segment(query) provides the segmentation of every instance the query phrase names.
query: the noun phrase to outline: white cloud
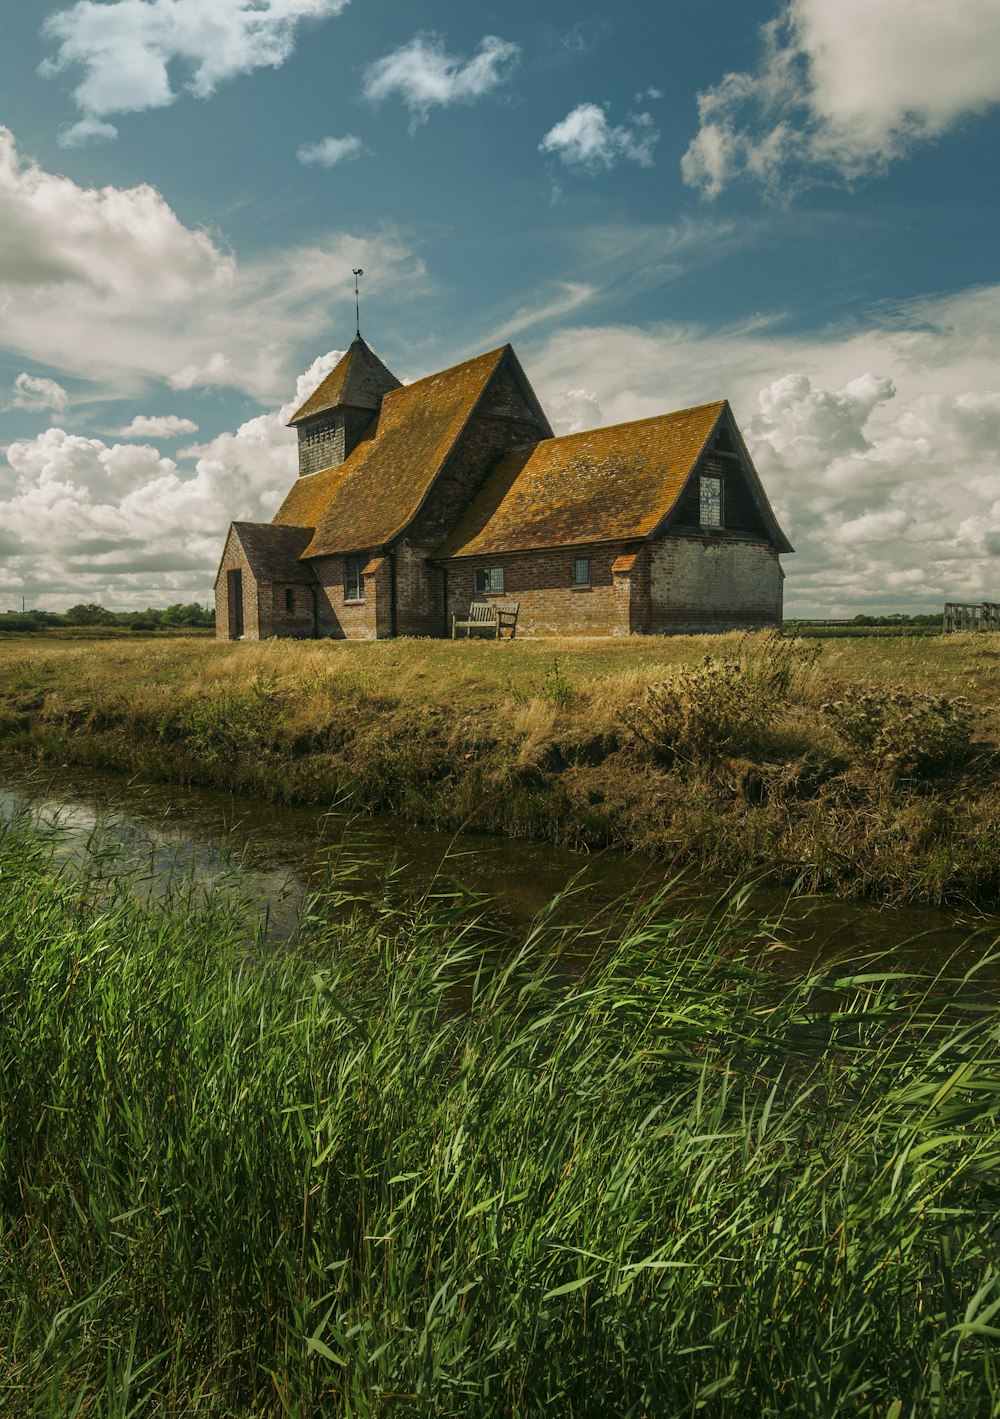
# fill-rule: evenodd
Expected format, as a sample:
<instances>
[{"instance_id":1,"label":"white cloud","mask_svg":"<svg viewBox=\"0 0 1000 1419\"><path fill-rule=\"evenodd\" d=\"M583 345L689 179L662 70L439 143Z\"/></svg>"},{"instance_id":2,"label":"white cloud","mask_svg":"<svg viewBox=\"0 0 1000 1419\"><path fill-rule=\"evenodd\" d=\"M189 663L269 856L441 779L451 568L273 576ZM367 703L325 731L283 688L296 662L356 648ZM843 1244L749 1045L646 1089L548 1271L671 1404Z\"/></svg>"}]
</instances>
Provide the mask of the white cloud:
<instances>
[{"instance_id":1,"label":"white cloud","mask_svg":"<svg viewBox=\"0 0 1000 1419\"><path fill-rule=\"evenodd\" d=\"M546 133L539 145L539 151L554 153L566 164L594 172L611 169L621 160L631 161L647 167L652 165L652 153L659 136L648 113L633 115L630 127L610 126L603 108L593 103L582 103Z\"/></svg>"},{"instance_id":2,"label":"white cloud","mask_svg":"<svg viewBox=\"0 0 1000 1419\"><path fill-rule=\"evenodd\" d=\"M168 382L171 388L178 391L184 391L199 387L216 387L227 382L230 369L230 361L228 357L217 350L202 365L190 364L168 376Z\"/></svg>"},{"instance_id":3,"label":"white cloud","mask_svg":"<svg viewBox=\"0 0 1000 1419\"><path fill-rule=\"evenodd\" d=\"M41 74L51 76L79 67L85 72L73 95L83 118L63 133L61 141L68 146L115 136L116 129L104 121L108 116L168 106L179 96L172 83L171 65L185 74L184 87L199 99L211 96L220 82L265 67L279 68L293 51L298 27L305 20L320 20L340 13L349 0L106 0L81 0L70 8L48 16L41 33L58 46L55 55L40 66Z\"/></svg>"},{"instance_id":4,"label":"white cloud","mask_svg":"<svg viewBox=\"0 0 1000 1419\"><path fill-rule=\"evenodd\" d=\"M34 439L15 442L7 451L7 496L0 495L0 527L6 531L6 545L0 545L0 591L19 596L23 587L38 603L57 607L89 599L115 608L208 599L229 520L269 521L296 477L296 434L285 425L293 412L341 358L343 351L334 349L316 358L295 381L295 395L282 405L204 443L180 450L173 460L148 445L110 443L52 428ZM131 427L169 423L171 435L187 420L164 420L136 418ZM191 472L180 466L193 460Z\"/></svg>"},{"instance_id":5,"label":"white cloud","mask_svg":"<svg viewBox=\"0 0 1000 1419\"><path fill-rule=\"evenodd\" d=\"M602 426L606 421L597 395L591 389L582 388L567 390L555 396L546 409L551 424L556 435L567 435Z\"/></svg>"},{"instance_id":6,"label":"white cloud","mask_svg":"<svg viewBox=\"0 0 1000 1419\"><path fill-rule=\"evenodd\" d=\"M776 511L797 550L786 562L786 606L789 614L849 615L861 610L936 609L947 599L1000 599L1000 472L995 459L1000 433L1000 292L1000 285L909 305L844 334L796 338L762 324L722 331L677 326L576 328L554 336L525 361L529 376L560 431L639 418L723 397L729 397Z\"/></svg>"},{"instance_id":7,"label":"white cloud","mask_svg":"<svg viewBox=\"0 0 1000 1419\"><path fill-rule=\"evenodd\" d=\"M443 38L431 33L419 33L410 42L367 66L364 78L364 93L369 100L379 102L396 95L407 105L411 114L411 131L427 119L432 108L472 102L492 92L508 81L520 58L520 46L493 35L485 35L474 54L468 59L446 53Z\"/></svg>"},{"instance_id":8,"label":"white cloud","mask_svg":"<svg viewBox=\"0 0 1000 1419\"><path fill-rule=\"evenodd\" d=\"M355 160L369 153L361 139L354 135L347 135L342 138L329 136L315 142L300 145L297 151L298 162L307 165L314 164L328 169L342 162Z\"/></svg>"},{"instance_id":9,"label":"white cloud","mask_svg":"<svg viewBox=\"0 0 1000 1419\"><path fill-rule=\"evenodd\" d=\"M198 430L198 425L191 420L176 415L158 416L148 416L136 415L128 426L119 430L119 437L132 439L145 438L170 438L195 434Z\"/></svg>"},{"instance_id":10,"label":"white cloud","mask_svg":"<svg viewBox=\"0 0 1000 1419\"><path fill-rule=\"evenodd\" d=\"M681 162L684 179L711 198L740 176L748 176L771 188L821 177L852 180L880 172L919 142L938 137L968 116L980 113L1000 100L1000 8L995 0L876 0L789 0L777 17L762 28L763 57L755 71L726 74L715 87L699 95L699 131Z\"/></svg>"},{"instance_id":11,"label":"white cloud","mask_svg":"<svg viewBox=\"0 0 1000 1419\"><path fill-rule=\"evenodd\" d=\"M176 389L227 384L263 401L280 398L294 378L299 347L307 340L316 345L338 318L353 321L353 266L370 270L369 292L399 299L426 280L424 269L394 234L319 233L314 244L284 247L240 264L215 234L186 227L152 186L85 188L20 156L12 133L0 126L0 346L29 361L88 382L98 396L139 397L151 380L171 380Z\"/></svg>"},{"instance_id":12,"label":"white cloud","mask_svg":"<svg viewBox=\"0 0 1000 1419\"><path fill-rule=\"evenodd\" d=\"M51 410L55 413L61 413L66 409L68 402L67 392L60 384L49 378L33 376L23 371L14 380L13 395L7 407L32 411Z\"/></svg>"}]
</instances>

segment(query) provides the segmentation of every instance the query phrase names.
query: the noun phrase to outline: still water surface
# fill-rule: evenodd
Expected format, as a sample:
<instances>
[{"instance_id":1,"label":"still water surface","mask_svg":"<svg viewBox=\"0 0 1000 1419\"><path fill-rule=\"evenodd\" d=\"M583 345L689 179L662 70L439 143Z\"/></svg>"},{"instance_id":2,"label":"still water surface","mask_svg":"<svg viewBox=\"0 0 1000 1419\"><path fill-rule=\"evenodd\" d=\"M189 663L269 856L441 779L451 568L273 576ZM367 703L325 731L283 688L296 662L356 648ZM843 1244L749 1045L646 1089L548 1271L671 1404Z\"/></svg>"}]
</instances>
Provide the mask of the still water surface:
<instances>
[{"instance_id":1,"label":"still water surface","mask_svg":"<svg viewBox=\"0 0 1000 1419\"><path fill-rule=\"evenodd\" d=\"M136 882L153 895L182 878L206 891L236 875L242 894L260 901L260 921L275 940L293 932L309 895L350 859L352 875L362 894L383 898L390 872L393 891L416 895L433 886L455 881L495 904L495 915L516 930L575 879L581 887L563 910L589 920L626 898L648 896L668 879L664 865L614 852L585 855L547 845L471 834L454 836L402 823L389 815L353 817L313 805L289 807L206 789L142 783L108 772L65 767L54 772L6 768L0 773L0 819L27 812L40 821L61 824L65 854L78 852L95 837L128 860ZM899 953L913 962L936 967L956 953L969 959L1000 938L1000 916L930 908L884 908L832 898L791 898L763 884L753 887L750 904L764 916L782 915L777 938L797 964L821 958ZM729 885L690 877L670 888L670 914L686 907L701 908L717 901Z\"/></svg>"}]
</instances>

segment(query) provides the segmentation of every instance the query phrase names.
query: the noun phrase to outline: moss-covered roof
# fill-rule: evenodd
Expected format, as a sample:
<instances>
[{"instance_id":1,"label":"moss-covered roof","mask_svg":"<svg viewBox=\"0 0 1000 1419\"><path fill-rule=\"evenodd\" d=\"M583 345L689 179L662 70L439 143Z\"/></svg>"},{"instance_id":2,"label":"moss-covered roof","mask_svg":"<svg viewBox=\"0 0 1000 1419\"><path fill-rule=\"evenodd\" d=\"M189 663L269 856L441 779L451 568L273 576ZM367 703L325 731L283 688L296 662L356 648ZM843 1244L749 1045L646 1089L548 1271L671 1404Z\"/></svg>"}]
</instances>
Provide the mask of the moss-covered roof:
<instances>
[{"instance_id":1,"label":"moss-covered roof","mask_svg":"<svg viewBox=\"0 0 1000 1419\"><path fill-rule=\"evenodd\" d=\"M599 542L637 539L649 536L671 511L726 406L724 400L677 412L543 441L504 457L439 551L440 556L469 556Z\"/></svg>"},{"instance_id":2,"label":"moss-covered roof","mask_svg":"<svg viewBox=\"0 0 1000 1419\"><path fill-rule=\"evenodd\" d=\"M400 382L374 353L359 334L334 368L289 420L289 426L294 426L316 415L345 405L354 408L377 410L382 397L388 392L400 387Z\"/></svg>"},{"instance_id":3,"label":"moss-covered roof","mask_svg":"<svg viewBox=\"0 0 1000 1419\"><path fill-rule=\"evenodd\" d=\"M505 346L386 394L376 421L341 466L298 478L276 515L275 523L315 528L315 535L303 554L308 557L378 548L391 541L411 523L509 347Z\"/></svg>"}]
</instances>

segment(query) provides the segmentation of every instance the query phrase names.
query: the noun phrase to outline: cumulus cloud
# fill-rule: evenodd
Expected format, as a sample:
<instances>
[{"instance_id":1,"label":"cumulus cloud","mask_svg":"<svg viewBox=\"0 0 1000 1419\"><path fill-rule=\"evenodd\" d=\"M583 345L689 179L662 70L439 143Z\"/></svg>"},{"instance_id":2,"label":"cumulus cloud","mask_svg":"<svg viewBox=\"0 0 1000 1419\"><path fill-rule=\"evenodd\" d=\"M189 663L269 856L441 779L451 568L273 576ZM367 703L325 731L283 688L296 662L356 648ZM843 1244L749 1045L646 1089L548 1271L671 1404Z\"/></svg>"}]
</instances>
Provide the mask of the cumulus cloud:
<instances>
[{"instance_id":1,"label":"cumulus cloud","mask_svg":"<svg viewBox=\"0 0 1000 1419\"><path fill-rule=\"evenodd\" d=\"M664 324L643 330L618 327L577 328L555 335L527 363L529 376L560 432L647 416L728 396L773 504L797 552L786 560L786 607L789 614L849 615L864 610L936 610L947 599L1000 599L1000 476L995 453L1000 437L1000 285L903 307L866 327L818 338L792 337L767 326L717 331Z\"/></svg>"},{"instance_id":2,"label":"cumulus cloud","mask_svg":"<svg viewBox=\"0 0 1000 1419\"><path fill-rule=\"evenodd\" d=\"M318 343L338 314L353 321L353 266L369 269L372 295L391 290L397 299L426 280L424 268L394 234L324 233L312 243L279 248L240 264L215 234L185 226L158 192L151 186L86 188L21 156L11 132L0 126L0 345L24 359L89 382L114 397L137 397L150 380L170 380L178 390L227 384L265 402L281 397L295 376L296 353L305 338Z\"/></svg>"},{"instance_id":3,"label":"cumulus cloud","mask_svg":"<svg viewBox=\"0 0 1000 1419\"><path fill-rule=\"evenodd\" d=\"M65 412L68 402L67 391L55 381L49 378L33 376L23 371L14 380L12 397L6 407L31 411L51 410L55 413Z\"/></svg>"},{"instance_id":4,"label":"cumulus cloud","mask_svg":"<svg viewBox=\"0 0 1000 1419\"><path fill-rule=\"evenodd\" d=\"M296 435L286 427L289 417L341 358L343 350L331 350L316 358L294 381L294 396L284 404L206 442L181 449L174 458L166 457L150 444L122 444L51 428L36 438L13 443L7 451L6 496L0 495L0 528L6 529L7 544L0 545L0 591L19 596L24 588L38 603L58 607L84 599L119 608L208 599L226 528L230 520L269 521L296 476ZM150 438L159 436L152 426L169 423L172 437L186 421L169 416L162 420L138 417L130 427L130 435L146 424Z\"/></svg>"},{"instance_id":5,"label":"cumulus cloud","mask_svg":"<svg viewBox=\"0 0 1000 1419\"><path fill-rule=\"evenodd\" d=\"M305 165L316 165L327 168L331 168L340 163L355 160L369 153L361 139L354 135L347 135L342 138L329 136L315 142L300 145L297 151L298 161Z\"/></svg>"},{"instance_id":6,"label":"cumulus cloud","mask_svg":"<svg viewBox=\"0 0 1000 1419\"><path fill-rule=\"evenodd\" d=\"M648 113L643 112L633 116L628 127L611 125L603 108L593 103L582 103L546 133L539 145L539 151L556 154L566 165L594 173L609 170L621 161L631 161L645 167L652 166L652 153L659 136Z\"/></svg>"},{"instance_id":7,"label":"cumulus cloud","mask_svg":"<svg viewBox=\"0 0 1000 1419\"><path fill-rule=\"evenodd\" d=\"M73 94L82 119L63 133L62 142L68 146L115 136L116 128L105 121L108 116L168 106L179 96L172 79L179 70L186 90L198 98L210 98L220 82L265 67L279 68L293 51L299 26L306 20L320 20L341 13L349 0L104 0L80 0L76 5L48 16L42 27L43 36L57 45L55 54L43 62L39 71L47 77L82 68L83 76Z\"/></svg>"},{"instance_id":8,"label":"cumulus cloud","mask_svg":"<svg viewBox=\"0 0 1000 1419\"><path fill-rule=\"evenodd\" d=\"M468 59L445 52L444 39L433 33L419 33L409 42L368 66L364 78L364 94L369 99L377 103L395 95L410 109L412 131L427 119L432 108L472 102L491 93L508 81L520 59L520 46L493 35L485 35L474 54Z\"/></svg>"},{"instance_id":9,"label":"cumulus cloud","mask_svg":"<svg viewBox=\"0 0 1000 1419\"><path fill-rule=\"evenodd\" d=\"M119 437L132 439L147 438L170 438L191 435L198 431L198 425L190 419L175 415L159 416L148 416L136 415L128 426L119 430Z\"/></svg>"},{"instance_id":10,"label":"cumulus cloud","mask_svg":"<svg viewBox=\"0 0 1000 1419\"><path fill-rule=\"evenodd\" d=\"M682 160L683 179L711 198L741 175L773 188L819 178L851 180L878 173L922 141L937 138L965 118L1000 102L1000 9L994 0L955 0L947 6L928 0L790 0L762 30L763 55L756 70L726 74L716 86L699 95L699 130Z\"/></svg>"}]
</instances>

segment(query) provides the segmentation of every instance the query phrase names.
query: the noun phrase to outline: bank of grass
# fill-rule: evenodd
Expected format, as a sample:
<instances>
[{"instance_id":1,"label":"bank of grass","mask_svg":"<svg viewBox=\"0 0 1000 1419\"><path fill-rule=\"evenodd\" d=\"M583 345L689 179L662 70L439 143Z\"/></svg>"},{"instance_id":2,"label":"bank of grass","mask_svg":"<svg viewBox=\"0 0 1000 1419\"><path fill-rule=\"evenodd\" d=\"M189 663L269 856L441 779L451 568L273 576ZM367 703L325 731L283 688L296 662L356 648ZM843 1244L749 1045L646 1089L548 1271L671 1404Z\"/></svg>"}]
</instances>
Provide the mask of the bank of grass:
<instances>
[{"instance_id":1,"label":"bank of grass","mask_svg":"<svg viewBox=\"0 0 1000 1419\"><path fill-rule=\"evenodd\" d=\"M601 936L535 921L518 943L500 943L462 900L441 898L348 917L317 905L298 945L275 954L247 939L245 912L222 890L198 904L187 891L144 906L99 851L69 873L56 868L51 840L21 824L0 835L0 1407L10 1415L258 1419L328 1415L542 1416L855 1416L860 1419L996 1414L1000 1401L996 1212L1000 1197L1000 1031L978 975L995 979L995 959L957 980L895 974L874 963L780 982L761 966L775 933L732 903L704 916L676 916L663 896Z\"/></svg>"},{"instance_id":2,"label":"bank of grass","mask_svg":"<svg viewBox=\"0 0 1000 1419\"><path fill-rule=\"evenodd\" d=\"M225 644L192 640L0 646L0 748L58 763L75 762L290 801L320 801L364 811L390 812L434 826L549 840L588 850L615 845L732 876L760 866L809 888L902 901L995 903L1000 895L1000 791L997 784L999 645L991 635L816 642L734 635L627 641L303 643ZM948 758L844 737L844 718L825 708L867 693L887 697L895 706L894 732L914 737L914 720L964 716L966 747ZM688 705L650 734L650 714L674 695ZM726 697L731 733L714 735L714 692ZM916 696L908 724L901 692ZM929 727L942 743L951 730Z\"/></svg>"}]
</instances>

